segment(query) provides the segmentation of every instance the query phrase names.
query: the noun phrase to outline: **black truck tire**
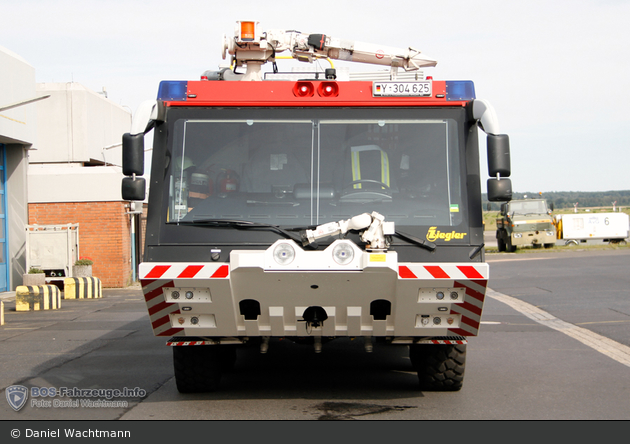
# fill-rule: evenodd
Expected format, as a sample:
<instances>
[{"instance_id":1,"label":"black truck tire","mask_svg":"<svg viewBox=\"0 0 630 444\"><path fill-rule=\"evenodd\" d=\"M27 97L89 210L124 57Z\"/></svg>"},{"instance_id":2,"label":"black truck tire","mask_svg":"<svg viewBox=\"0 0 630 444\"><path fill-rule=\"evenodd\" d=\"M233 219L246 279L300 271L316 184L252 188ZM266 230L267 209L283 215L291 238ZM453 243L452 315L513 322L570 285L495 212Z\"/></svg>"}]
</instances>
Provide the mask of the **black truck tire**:
<instances>
[{"instance_id":1,"label":"black truck tire","mask_svg":"<svg viewBox=\"0 0 630 444\"><path fill-rule=\"evenodd\" d=\"M516 251L517 247L513 245L510 237L508 235L508 238L506 244L506 251L510 253L514 253Z\"/></svg>"},{"instance_id":2,"label":"black truck tire","mask_svg":"<svg viewBox=\"0 0 630 444\"><path fill-rule=\"evenodd\" d=\"M503 252L506 251L506 244L502 237L499 235L497 235L497 242L498 250L499 252Z\"/></svg>"},{"instance_id":3,"label":"black truck tire","mask_svg":"<svg viewBox=\"0 0 630 444\"><path fill-rule=\"evenodd\" d=\"M413 368L418 374L420 389L426 391L457 391L462 388L465 370L466 344L449 345L445 344L414 344L410 346L410 358Z\"/></svg>"},{"instance_id":4,"label":"black truck tire","mask_svg":"<svg viewBox=\"0 0 630 444\"><path fill-rule=\"evenodd\" d=\"M209 392L216 391L219 385L222 373L226 366L225 355L225 351L221 350L222 346L214 346L177 346L173 347L173 358L174 372L177 388L180 393L188 393Z\"/></svg>"}]
</instances>

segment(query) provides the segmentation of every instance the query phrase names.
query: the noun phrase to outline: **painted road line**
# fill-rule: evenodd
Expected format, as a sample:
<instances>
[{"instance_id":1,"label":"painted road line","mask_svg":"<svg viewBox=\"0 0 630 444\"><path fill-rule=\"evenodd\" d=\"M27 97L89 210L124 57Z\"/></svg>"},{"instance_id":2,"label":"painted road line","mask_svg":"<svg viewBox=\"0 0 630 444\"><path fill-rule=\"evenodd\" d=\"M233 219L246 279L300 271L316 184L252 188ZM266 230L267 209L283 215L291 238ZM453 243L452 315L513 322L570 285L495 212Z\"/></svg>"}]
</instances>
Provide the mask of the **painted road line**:
<instances>
[{"instance_id":1,"label":"painted road line","mask_svg":"<svg viewBox=\"0 0 630 444\"><path fill-rule=\"evenodd\" d=\"M507 262L520 261L536 261L540 260L559 259L556 257L542 257L536 256L538 257L519 257L515 258L495 259L486 259L487 264L488 263Z\"/></svg>"},{"instance_id":2,"label":"painted road line","mask_svg":"<svg viewBox=\"0 0 630 444\"><path fill-rule=\"evenodd\" d=\"M630 347L624 345L606 337L593 332L589 330L561 320L546 312L530 304L513 297L497 292L488 288L487 291L487 296L504 303L529 318L541 324L565 334L575 339L601 353L629 367L630 367Z\"/></svg>"}]
</instances>

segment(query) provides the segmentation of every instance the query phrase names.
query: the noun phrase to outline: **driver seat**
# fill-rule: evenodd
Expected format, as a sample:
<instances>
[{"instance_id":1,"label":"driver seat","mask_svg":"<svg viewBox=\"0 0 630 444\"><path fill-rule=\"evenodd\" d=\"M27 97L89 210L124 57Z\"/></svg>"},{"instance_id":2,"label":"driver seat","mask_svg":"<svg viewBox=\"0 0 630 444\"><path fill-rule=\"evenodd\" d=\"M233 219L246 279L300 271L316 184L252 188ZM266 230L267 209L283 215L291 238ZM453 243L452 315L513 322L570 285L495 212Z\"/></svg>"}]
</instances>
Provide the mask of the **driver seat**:
<instances>
[{"instance_id":1,"label":"driver seat","mask_svg":"<svg viewBox=\"0 0 630 444\"><path fill-rule=\"evenodd\" d=\"M385 190L386 188L377 184L382 183L391 188L390 177L390 164L388 154L377 145L363 145L350 147L349 152L350 156L352 179L345 183L366 180L374 181L379 183L367 182L355 183L350 186L356 190Z\"/></svg>"}]
</instances>

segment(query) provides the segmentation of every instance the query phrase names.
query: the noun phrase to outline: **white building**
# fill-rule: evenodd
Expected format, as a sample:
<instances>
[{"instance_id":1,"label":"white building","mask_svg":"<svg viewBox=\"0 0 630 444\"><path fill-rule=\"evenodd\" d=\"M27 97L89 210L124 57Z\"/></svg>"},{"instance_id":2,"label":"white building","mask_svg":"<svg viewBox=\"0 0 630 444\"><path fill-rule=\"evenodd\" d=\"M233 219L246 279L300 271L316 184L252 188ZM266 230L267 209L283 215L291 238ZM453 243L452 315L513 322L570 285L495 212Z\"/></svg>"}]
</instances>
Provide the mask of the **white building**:
<instances>
[{"instance_id":1,"label":"white building","mask_svg":"<svg viewBox=\"0 0 630 444\"><path fill-rule=\"evenodd\" d=\"M10 291L22 283L22 275L28 271L29 264L25 229L27 225L56 225L79 224L79 254L94 259L93 275L102 279L104 287L116 287L128 285L132 276L134 251L139 248L134 238L134 228L140 225L138 219L128 214L128 204L121 199L122 161L122 135L131 128L131 111L107 99L105 92L97 93L77 83L52 83L36 84L35 69L19 56L0 46L0 292Z\"/></svg>"},{"instance_id":2,"label":"white building","mask_svg":"<svg viewBox=\"0 0 630 444\"><path fill-rule=\"evenodd\" d=\"M122 153L121 144L122 134L129 131L131 123L131 112L107 99L103 93L96 93L77 83L42 83L37 85L38 95L50 95L49 99L37 103L38 124L37 129L38 140L29 155L29 203L77 202L98 201L121 201L120 185L122 178Z\"/></svg>"},{"instance_id":3,"label":"white building","mask_svg":"<svg viewBox=\"0 0 630 444\"><path fill-rule=\"evenodd\" d=\"M37 129L36 99L40 96L36 88L35 69L23 59L5 48L0 47L0 226L0 292L9 291L21 284L26 262L25 241L26 237L24 227L28 222L27 178L28 162L28 150L36 143Z\"/></svg>"},{"instance_id":4,"label":"white building","mask_svg":"<svg viewBox=\"0 0 630 444\"><path fill-rule=\"evenodd\" d=\"M29 224L46 225L79 224L79 247L80 257L88 257L94 261L93 276L100 278L104 287L123 287L131 283L136 257L133 252L140 249L138 239L133 235L140 227L138 218L128 215L127 203L121 198L122 166L122 135L131 129L131 111L107 99L105 93L94 92L79 84L72 83L45 83L37 85L37 94L51 97L37 103L37 140L29 154L28 188Z\"/></svg>"}]
</instances>

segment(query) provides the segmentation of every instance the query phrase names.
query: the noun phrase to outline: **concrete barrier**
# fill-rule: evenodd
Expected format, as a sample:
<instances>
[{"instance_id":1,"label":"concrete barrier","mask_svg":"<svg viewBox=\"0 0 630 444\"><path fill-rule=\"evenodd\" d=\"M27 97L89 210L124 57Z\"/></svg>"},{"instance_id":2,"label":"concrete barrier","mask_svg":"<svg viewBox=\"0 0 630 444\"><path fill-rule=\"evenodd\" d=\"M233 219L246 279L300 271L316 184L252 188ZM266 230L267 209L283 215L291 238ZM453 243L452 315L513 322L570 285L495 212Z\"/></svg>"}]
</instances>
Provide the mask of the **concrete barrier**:
<instances>
[{"instance_id":1,"label":"concrete barrier","mask_svg":"<svg viewBox=\"0 0 630 444\"><path fill-rule=\"evenodd\" d=\"M0 301L0 325L4 325L4 302L2 301Z\"/></svg>"},{"instance_id":2,"label":"concrete barrier","mask_svg":"<svg viewBox=\"0 0 630 444\"><path fill-rule=\"evenodd\" d=\"M16 289L16 311L46 310L61 309L61 292L57 286L53 285L45 285L41 286L18 286Z\"/></svg>"},{"instance_id":3,"label":"concrete barrier","mask_svg":"<svg viewBox=\"0 0 630 444\"><path fill-rule=\"evenodd\" d=\"M102 285L100 279L93 277L73 277L73 278L64 278L64 299L74 299L97 298L102 298Z\"/></svg>"}]
</instances>

